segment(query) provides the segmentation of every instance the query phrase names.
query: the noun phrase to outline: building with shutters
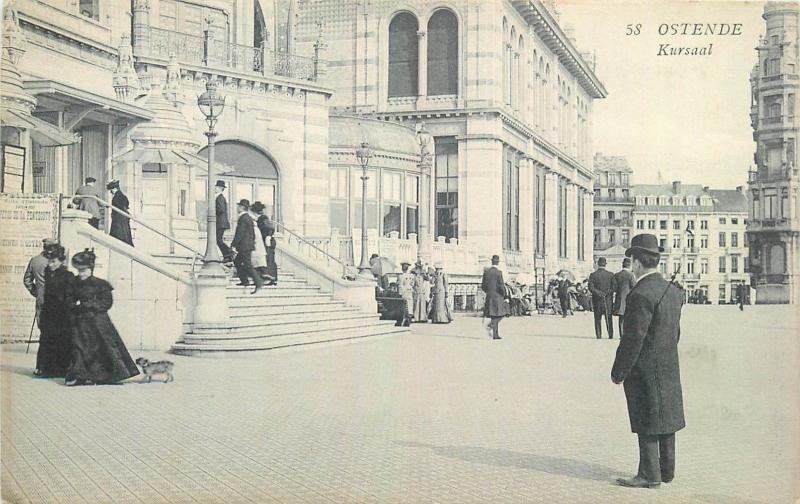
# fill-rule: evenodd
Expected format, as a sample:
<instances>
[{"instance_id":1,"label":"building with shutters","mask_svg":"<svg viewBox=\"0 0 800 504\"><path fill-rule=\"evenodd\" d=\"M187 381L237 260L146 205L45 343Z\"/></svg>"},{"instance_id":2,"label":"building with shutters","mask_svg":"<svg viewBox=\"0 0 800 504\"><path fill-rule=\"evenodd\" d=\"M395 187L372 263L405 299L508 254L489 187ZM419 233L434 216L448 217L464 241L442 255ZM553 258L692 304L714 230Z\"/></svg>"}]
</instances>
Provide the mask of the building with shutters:
<instances>
[{"instance_id":1,"label":"building with shutters","mask_svg":"<svg viewBox=\"0 0 800 504\"><path fill-rule=\"evenodd\" d=\"M634 199L632 193L633 171L626 159L621 156L608 156L598 152L594 157L594 171L595 175L593 221L593 246L595 258L602 257L607 258L609 270L620 270L625 249L629 246L633 228Z\"/></svg>"}]
</instances>

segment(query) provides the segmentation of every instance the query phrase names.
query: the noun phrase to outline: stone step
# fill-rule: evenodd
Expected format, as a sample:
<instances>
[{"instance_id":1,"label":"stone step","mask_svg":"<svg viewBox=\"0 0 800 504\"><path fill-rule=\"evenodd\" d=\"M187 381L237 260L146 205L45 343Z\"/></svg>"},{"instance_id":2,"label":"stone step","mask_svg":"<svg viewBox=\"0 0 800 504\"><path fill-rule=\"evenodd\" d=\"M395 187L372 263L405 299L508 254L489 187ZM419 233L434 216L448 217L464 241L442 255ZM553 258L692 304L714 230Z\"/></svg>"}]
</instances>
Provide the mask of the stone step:
<instances>
[{"instance_id":1,"label":"stone step","mask_svg":"<svg viewBox=\"0 0 800 504\"><path fill-rule=\"evenodd\" d=\"M292 291L300 292L301 291L319 291L320 287L313 285L309 285L304 282L281 283L279 280L278 285L267 286L266 283L259 292ZM246 287L238 285L238 280L230 282L226 287L229 296L232 291L247 290L248 294L255 284L251 284Z\"/></svg>"},{"instance_id":2,"label":"stone step","mask_svg":"<svg viewBox=\"0 0 800 504\"><path fill-rule=\"evenodd\" d=\"M301 304L299 305L326 302L331 302L331 298L330 294L321 293L297 295L295 294L285 294L279 290L268 297L260 292L254 295L246 294L232 296L228 296L228 305L230 309L266 306L280 306Z\"/></svg>"},{"instance_id":3,"label":"stone step","mask_svg":"<svg viewBox=\"0 0 800 504\"><path fill-rule=\"evenodd\" d=\"M319 287L306 286L296 287L279 287L281 286L264 287L255 294L251 294L254 287L252 286L243 287L239 286L229 286L226 290L227 299L232 299L245 297L257 299L264 298L299 296L305 296L320 293ZM331 294L326 294L329 298Z\"/></svg>"},{"instance_id":4,"label":"stone step","mask_svg":"<svg viewBox=\"0 0 800 504\"><path fill-rule=\"evenodd\" d=\"M312 321L307 318L296 318L292 321L286 322L278 322L271 324L261 324L249 326L239 325L227 328L195 324L191 333L187 333L183 339L188 343L203 343L210 344L215 342L226 343L237 341L243 341L289 334L296 334L329 330L366 327L372 325L380 325L384 323L375 315L357 312L350 314L337 314L328 319L319 320L316 316Z\"/></svg>"},{"instance_id":5,"label":"stone step","mask_svg":"<svg viewBox=\"0 0 800 504\"><path fill-rule=\"evenodd\" d=\"M361 310L356 307L347 306L343 302L329 301L330 302L310 303L299 305L295 303L283 305L257 306L253 307L245 306L229 307L230 313L233 320L243 320L252 318L278 316L294 314L302 314L315 315L319 313L338 312L357 312Z\"/></svg>"},{"instance_id":6,"label":"stone step","mask_svg":"<svg viewBox=\"0 0 800 504\"><path fill-rule=\"evenodd\" d=\"M231 323L237 330L241 330L261 328L270 328L274 326L290 325L294 324L305 323L312 321L321 323L340 320L349 320L358 318L370 320L378 316L371 314L366 314L357 309L337 307L338 309L326 311L284 313L268 315L249 313L243 316L231 316Z\"/></svg>"},{"instance_id":7,"label":"stone step","mask_svg":"<svg viewBox=\"0 0 800 504\"><path fill-rule=\"evenodd\" d=\"M250 352L272 350L310 345L337 344L358 342L367 338L385 337L407 333L409 328L397 327L392 322L381 325L357 328L345 328L286 335L278 335L250 341L245 344L211 344L179 342L173 345L170 352L179 355L220 358L218 357L243 357L252 356Z\"/></svg>"}]
</instances>

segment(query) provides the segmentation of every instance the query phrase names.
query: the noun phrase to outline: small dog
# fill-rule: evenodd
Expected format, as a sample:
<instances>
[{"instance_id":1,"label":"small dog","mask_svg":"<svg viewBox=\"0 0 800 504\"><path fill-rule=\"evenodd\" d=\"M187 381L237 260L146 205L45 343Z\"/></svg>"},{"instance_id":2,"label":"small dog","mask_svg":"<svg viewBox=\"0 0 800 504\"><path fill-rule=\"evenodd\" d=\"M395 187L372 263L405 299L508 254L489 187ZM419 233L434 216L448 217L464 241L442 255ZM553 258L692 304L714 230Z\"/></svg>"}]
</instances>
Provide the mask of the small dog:
<instances>
[{"instance_id":1,"label":"small dog","mask_svg":"<svg viewBox=\"0 0 800 504\"><path fill-rule=\"evenodd\" d=\"M166 375L164 382L165 383L175 380L172 374L172 370L174 363L170 361L166 361L150 362L147 358L140 357L134 362L141 367L144 374L143 381L150 383L152 379L153 375Z\"/></svg>"}]
</instances>

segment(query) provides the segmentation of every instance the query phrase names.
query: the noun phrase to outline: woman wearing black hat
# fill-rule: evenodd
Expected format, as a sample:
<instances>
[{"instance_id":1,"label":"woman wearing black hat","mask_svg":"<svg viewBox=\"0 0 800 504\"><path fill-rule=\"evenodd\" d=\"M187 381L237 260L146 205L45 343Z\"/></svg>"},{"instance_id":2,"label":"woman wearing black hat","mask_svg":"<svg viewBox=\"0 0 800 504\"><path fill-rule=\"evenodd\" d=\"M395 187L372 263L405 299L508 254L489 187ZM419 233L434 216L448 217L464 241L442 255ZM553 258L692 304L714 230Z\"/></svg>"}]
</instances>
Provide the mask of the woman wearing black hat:
<instances>
[{"instance_id":1,"label":"woman wearing black hat","mask_svg":"<svg viewBox=\"0 0 800 504\"><path fill-rule=\"evenodd\" d=\"M75 255L72 259L72 264L78 271L78 278L75 283L74 296L75 300L74 307L73 344L69 368L66 374L66 385L114 383L138 375L139 371L107 313L113 304L112 287L108 282L93 276L95 256L92 251L86 250Z\"/></svg>"},{"instance_id":2,"label":"woman wearing black hat","mask_svg":"<svg viewBox=\"0 0 800 504\"><path fill-rule=\"evenodd\" d=\"M112 236L132 246L133 246L132 235L128 217L112 210L111 219L111 223L109 233ZM129 200L121 190L118 180L112 180L107 185L107 189L113 194L112 201L112 206L124 212L129 213Z\"/></svg>"},{"instance_id":3,"label":"woman wearing black hat","mask_svg":"<svg viewBox=\"0 0 800 504\"><path fill-rule=\"evenodd\" d=\"M277 265L275 261L275 254L276 242L274 236L275 227L269 218L263 214L265 207L260 201L256 201L251 206L251 210L258 215L256 222L261 234L262 239L266 249L266 266L264 276L267 281L266 285L277 285Z\"/></svg>"},{"instance_id":4,"label":"woman wearing black hat","mask_svg":"<svg viewBox=\"0 0 800 504\"><path fill-rule=\"evenodd\" d=\"M69 363L71 343L71 313L75 276L69 271L64 263L66 255L64 247L57 244L46 249L43 255L48 261L48 266L45 272L45 282L47 286L44 292L40 320L40 336L35 375L45 377L64 377Z\"/></svg>"}]
</instances>

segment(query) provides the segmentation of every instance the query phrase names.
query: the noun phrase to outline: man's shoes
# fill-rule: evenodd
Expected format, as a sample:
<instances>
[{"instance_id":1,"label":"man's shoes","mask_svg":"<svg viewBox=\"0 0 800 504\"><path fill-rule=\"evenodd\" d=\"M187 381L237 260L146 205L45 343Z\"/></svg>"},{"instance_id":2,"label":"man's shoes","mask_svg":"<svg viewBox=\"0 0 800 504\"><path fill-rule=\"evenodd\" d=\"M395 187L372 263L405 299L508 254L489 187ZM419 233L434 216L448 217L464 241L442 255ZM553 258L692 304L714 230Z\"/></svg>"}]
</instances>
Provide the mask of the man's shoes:
<instances>
[{"instance_id":1,"label":"man's shoes","mask_svg":"<svg viewBox=\"0 0 800 504\"><path fill-rule=\"evenodd\" d=\"M256 294L261 288L260 286L256 286L254 289L250 294Z\"/></svg>"},{"instance_id":2,"label":"man's shoes","mask_svg":"<svg viewBox=\"0 0 800 504\"><path fill-rule=\"evenodd\" d=\"M246 287L250 285L249 283L244 283L240 282L235 285L237 286L244 286Z\"/></svg>"},{"instance_id":3,"label":"man's shoes","mask_svg":"<svg viewBox=\"0 0 800 504\"><path fill-rule=\"evenodd\" d=\"M659 487L661 483L659 482L652 482L638 476L634 476L633 478L618 478L616 481L618 485L633 488L647 488L654 489Z\"/></svg>"},{"instance_id":4,"label":"man's shoes","mask_svg":"<svg viewBox=\"0 0 800 504\"><path fill-rule=\"evenodd\" d=\"M494 340L498 340L502 339L501 337L497 336L493 336L492 340L493 339Z\"/></svg>"},{"instance_id":5,"label":"man's shoes","mask_svg":"<svg viewBox=\"0 0 800 504\"><path fill-rule=\"evenodd\" d=\"M662 479L662 483L669 483L674 480L672 479L674 478L668 478L670 479Z\"/></svg>"}]
</instances>

